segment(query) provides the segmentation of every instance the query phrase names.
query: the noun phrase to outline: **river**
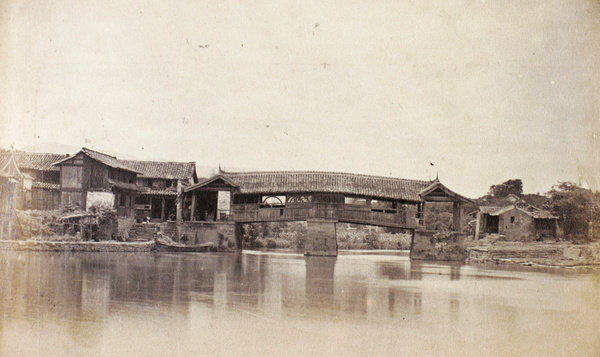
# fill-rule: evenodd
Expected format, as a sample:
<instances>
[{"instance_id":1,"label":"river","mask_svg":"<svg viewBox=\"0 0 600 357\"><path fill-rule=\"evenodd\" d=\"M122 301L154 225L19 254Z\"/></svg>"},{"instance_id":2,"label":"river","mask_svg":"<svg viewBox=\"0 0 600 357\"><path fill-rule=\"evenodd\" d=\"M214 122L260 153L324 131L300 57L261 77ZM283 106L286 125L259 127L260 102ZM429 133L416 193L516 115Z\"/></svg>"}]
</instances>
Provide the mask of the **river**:
<instances>
[{"instance_id":1,"label":"river","mask_svg":"<svg viewBox=\"0 0 600 357\"><path fill-rule=\"evenodd\" d=\"M0 356L46 356L50 355L123 356L395 356L403 355L498 356L600 356L600 273L594 270L574 269L487 266L411 261L405 255L343 254L336 258L305 257L295 254L259 252L184 254L154 253L66 253L1 251L0 256Z\"/></svg>"}]
</instances>

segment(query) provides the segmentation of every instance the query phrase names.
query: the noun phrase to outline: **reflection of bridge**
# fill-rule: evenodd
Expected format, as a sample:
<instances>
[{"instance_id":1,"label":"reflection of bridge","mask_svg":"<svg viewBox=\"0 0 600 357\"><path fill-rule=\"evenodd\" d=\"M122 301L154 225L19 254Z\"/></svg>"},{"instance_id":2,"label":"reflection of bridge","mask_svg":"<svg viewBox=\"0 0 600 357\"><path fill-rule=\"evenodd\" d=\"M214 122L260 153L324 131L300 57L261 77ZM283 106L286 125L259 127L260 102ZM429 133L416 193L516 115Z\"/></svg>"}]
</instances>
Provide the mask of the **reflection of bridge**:
<instances>
[{"instance_id":1,"label":"reflection of bridge","mask_svg":"<svg viewBox=\"0 0 600 357\"><path fill-rule=\"evenodd\" d=\"M186 188L181 202L184 225L202 222L230 222L241 223L287 221L308 221L307 254L326 255L336 255L335 223L340 222L410 229L422 227L425 202L454 202L454 230L460 230L463 211L462 204L470 200L451 191L437 180L423 181L352 174L313 172L272 172L230 173L222 172L207 180Z\"/></svg>"}]
</instances>

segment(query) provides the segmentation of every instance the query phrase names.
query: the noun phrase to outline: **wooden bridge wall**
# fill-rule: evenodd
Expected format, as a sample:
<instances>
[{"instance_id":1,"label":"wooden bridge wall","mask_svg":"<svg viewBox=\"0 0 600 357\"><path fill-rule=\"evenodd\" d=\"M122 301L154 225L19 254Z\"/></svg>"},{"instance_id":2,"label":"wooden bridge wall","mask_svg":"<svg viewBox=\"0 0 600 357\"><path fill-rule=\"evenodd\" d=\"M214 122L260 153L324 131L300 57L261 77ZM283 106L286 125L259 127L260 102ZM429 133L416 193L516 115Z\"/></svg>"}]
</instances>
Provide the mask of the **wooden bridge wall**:
<instances>
[{"instance_id":1,"label":"wooden bridge wall","mask_svg":"<svg viewBox=\"0 0 600 357\"><path fill-rule=\"evenodd\" d=\"M261 207L261 204L251 203L244 204L232 204L232 220L239 222L284 221L315 219L322 219L335 220L343 222L387 226L407 228L413 228L416 224L415 214L416 210L406 205L399 205L399 207L393 210L396 213L388 213L380 211L374 211L371 206L365 205L353 205L341 203L289 203L282 207L275 207L269 208Z\"/></svg>"}]
</instances>

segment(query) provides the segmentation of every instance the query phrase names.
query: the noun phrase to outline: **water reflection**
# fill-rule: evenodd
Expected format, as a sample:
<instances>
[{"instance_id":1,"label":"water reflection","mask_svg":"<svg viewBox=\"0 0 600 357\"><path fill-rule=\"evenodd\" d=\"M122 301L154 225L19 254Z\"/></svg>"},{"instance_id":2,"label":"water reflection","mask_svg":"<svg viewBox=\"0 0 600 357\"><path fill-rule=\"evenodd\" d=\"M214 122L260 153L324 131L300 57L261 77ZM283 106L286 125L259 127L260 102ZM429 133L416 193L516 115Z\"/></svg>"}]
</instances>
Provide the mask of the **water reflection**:
<instances>
[{"instance_id":1,"label":"water reflection","mask_svg":"<svg viewBox=\"0 0 600 357\"><path fill-rule=\"evenodd\" d=\"M241 253L229 254L115 254L0 252L0 338L15 327L16 321L29 321L42 334L48 332L41 322L62 326L72 343L85 349L105 348L107 339L113 338L115 326L126 321L134 326L148 324L178 332L178 339L195 338L186 326L201 326L204 332L230 313L236 320L249 316L289 322L289 318L363 323L429 329L445 326L446 331L496 321L506 334L515 334L531 321L547 321L550 310L554 313L569 309L578 309L587 315L597 300L588 297L600 291L600 285L590 283L578 289L569 288L570 281L556 277L533 280L530 273L484 270L458 264L435 264L392 257L364 258L357 256L330 258ZM167 339L147 331L140 339ZM585 291L581 297L573 296L576 291ZM568 306L560 304L562 300L570 302ZM535 319L525 317L531 313ZM537 314L539 308L547 309Z\"/></svg>"},{"instance_id":2,"label":"water reflection","mask_svg":"<svg viewBox=\"0 0 600 357\"><path fill-rule=\"evenodd\" d=\"M12 253L3 255L2 266L3 271L1 299L12 309L9 314L31 314L42 309L45 314L57 314L81 321L102 323L102 317L114 310L138 310L154 306L165 306L186 315L190 302L206 304L222 310L228 308L250 309L278 315L286 311L303 314L325 313L364 318L368 315L392 318L401 314L421 314L423 302L422 292L399 282L423 280L426 274L451 281L460 280L461 265L432 266L418 261L401 260L366 262L357 257L331 258L291 256L287 257L245 253L204 255L184 254L102 254ZM457 315L460 305L455 296L449 300L450 312ZM398 282L389 287L385 281Z\"/></svg>"},{"instance_id":3,"label":"water reflection","mask_svg":"<svg viewBox=\"0 0 600 357\"><path fill-rule=\"evenodd\" d=\"M197 255L187 254L103 254L11 253L3 255L2 266L3 272L2 283L4 288L0 294L4 306L11 306L10 314L32 314L40 310L47 314L58 314L82 321L99 323L111 310L128 309L136 310L159 305L179 310L180 314L186 314L191 301L226 309L227 307L267 311L271 314L281 314L285 309L312 315L315 311L350 315L357 317L368 315L393 317L400 311L411 314L420 314L423 298L420 292L397 284L393 286L379 286L387 281L424 280L423 263L405 260L386 262L364 262L355 257L343 259L315 257L288 257L248 254ZM442 276L450 280L459 280L461 266L446 266L440 269L450 270ZM452 311L459 310L458 301L450 303Z\"/></svg>"},{"instance_id":4,"label":"water reflection","mask_svg":"<svg viewBox=\"0 0 600 357\"><path fill-rule=\"evenodd\" d=\"M338 258L332 257L307 257L305 262L306 270L306 278L305 297L308 308L312 309L327 310L332 311L335 309L334 302L334 283L335 265Z\"/></svg>"}]
</instances>

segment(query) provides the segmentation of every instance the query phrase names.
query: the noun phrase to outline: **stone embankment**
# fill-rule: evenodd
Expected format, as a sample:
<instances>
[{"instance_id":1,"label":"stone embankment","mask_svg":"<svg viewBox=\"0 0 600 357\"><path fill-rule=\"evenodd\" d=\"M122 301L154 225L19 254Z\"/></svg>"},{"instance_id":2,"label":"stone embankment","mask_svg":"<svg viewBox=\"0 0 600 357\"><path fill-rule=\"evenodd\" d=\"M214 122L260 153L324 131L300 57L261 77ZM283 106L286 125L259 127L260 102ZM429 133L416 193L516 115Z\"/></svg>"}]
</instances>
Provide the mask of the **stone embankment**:
<instances>
[{"instance_id":1,"label":"stone embankment","mask_svg":"<svg viewBox=\"0 0 600 357\"><path fill-rule=\"evenodd\" d=\"M0 250L39 251L96 252L149 252L155 249L155 241L143 242L118 242L114 241L98 242L62 242L42 241L26 240L28 241L12 240L0 240Z\"/></svg>"},{"instance_id":2,"label":"stone embankment","mask_svg":"<svg viewBox=\"0 0 600 357\"><path fill-rule=\"evenodd\" d=\"M600 246L598 243L590 244L581 244L577 245L566 242L548 243L495 242L493 245L486 242L474 242L467 247L467 262L474 263L515 264L534 266L551 266L564 267L587 266L600 266Z\"/></svg>"},{"instance_id":3,"label":"stone embankment","mask_svg":"<svg viewBox=\"0 0 600 357\"><path fill-rule=\"evenodd\" d=\"M138 224L136 223L130 228L128 236L128 241L133 242L143 242L153 240L157 237L157 233L158 233L160 229L160 225L151 223Z\"/></svg>"}]
</instances>

